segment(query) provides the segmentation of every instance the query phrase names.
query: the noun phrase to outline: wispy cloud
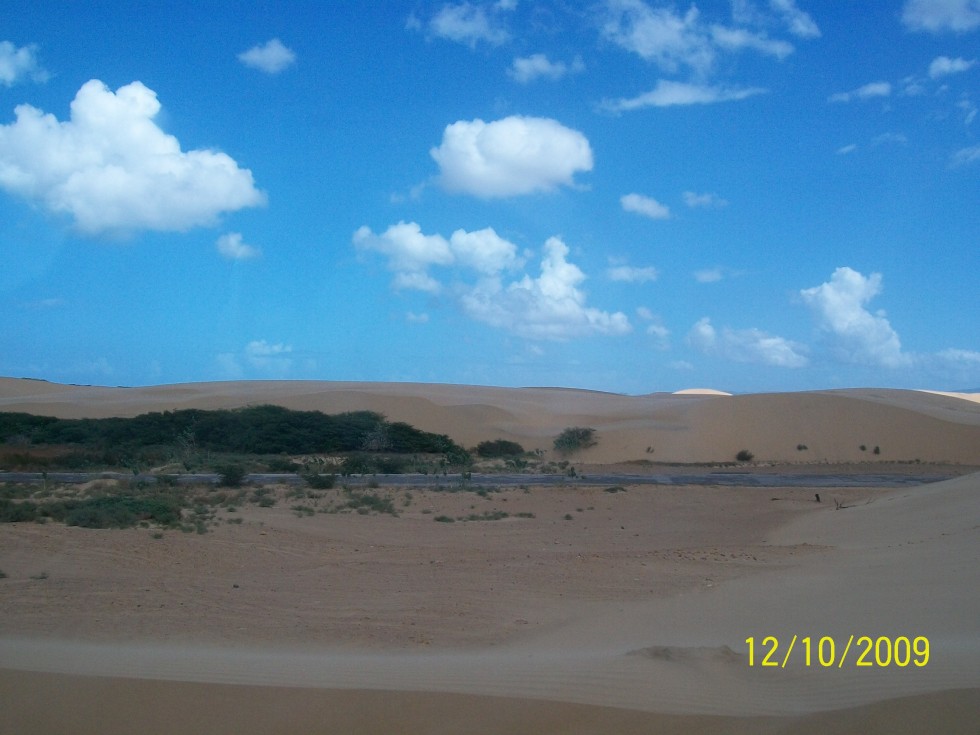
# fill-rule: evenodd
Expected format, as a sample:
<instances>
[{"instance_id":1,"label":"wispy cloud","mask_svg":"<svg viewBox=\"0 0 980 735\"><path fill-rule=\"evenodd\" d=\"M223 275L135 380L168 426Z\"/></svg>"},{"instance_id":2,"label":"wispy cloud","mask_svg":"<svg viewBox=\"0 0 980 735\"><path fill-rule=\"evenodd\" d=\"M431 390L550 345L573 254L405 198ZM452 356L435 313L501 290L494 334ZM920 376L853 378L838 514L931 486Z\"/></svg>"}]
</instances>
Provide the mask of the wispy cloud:
<instances>
[{"instance_id":1,"label":"wispy cloud","mask_svg":"<svg viewBox=\"0 0 980 735\"><path fill-rule=\"evenodd\" d=\"M728 206L729 202L723 198L714 193L709 192L703 193L698 193L690 191L685 191L682 195L685 204L690 208L722 208Z\"/></svg>"},{"instance_id":2,"label":"wispy cloud","mask_svg":"<svg viewBox=\"0 0 980 735\"><path fill-rule=\"evenodd\" d=\"M279 38L273 38L264 44L255 46L238 55L238 59L245 65L259 70L271 75L278 74L296 62L296 54L282 43Z\"/></svg>"},{"instance_id":3,"label":"wispy cloud","mask_svg":"<svg viewBox=\"0 0 980 735\"><path fill-rule=\"evenodd\" d=\"M636 193L631 193L625 195L620 198L620 202L624 211L635 213L653 219L668 219L672 216L669 207L650 197Z\"/></svg>"},{"instance_id":4,"label":"wispy cloud","mask_svg":"<svg viewBox=\"0 0 980 735\"><path fill-rule=\"evenodd\" d=\"M656 87L652 90L632 98L623 98L605 101L600 105L604 109L617 113L651 107L663 107L710 104L742 100L765 93L769 90L757 87L731 87L719 85L710 85L663 80L659 80Z\"/></svg>"},{"instance_id":5,"label":"wispy cloud","mask_svg":"<svg viewBox=\"0 0 980 735\"><path fill-rule=\"evenodd\" d=\"M714 327L708 317L704 317L695 324L687 335L687 341L691 346L705 354L738 362L763 364L777 367L802 368L809 364L805 346L778 336L774 336L755 328L737 330L726 327L720 331Z\"/></svg>"},{"instance_id":6,"label":"wispy cloud","mask_svg":"<svg viewBox=\"0 0 980 735\"><path fill-rule=\"evenodd\" d=\"M261 255L261 250L254 246L244 243L242 233L234 232L221 235L216 242L216 246L220 254L224 257L233 260L243 260L256 258Z\"/></svg>"},{"instance_id":7,"label":"wispy cloud","mask_svg":"<svg viewBox=\"0 0 980 735\"><path fill-rule=\"evenodd\" d=\"M545 54L537 53L527 57L519 57L514 59L511 66L508 70L508 75L517 82L524 84L540 79L556 81L570 73L577 73L585 70L585 66L581 59L577 58L569 64L561 61L550 61Z\"/></svg>"},{"instance_id":8,"label":"wispy cloud","mask_svg":"<svg viewBox=\"0 0 980 735\"><path fill-rule=\"evenodd\" d=\"M29 80L40 83L47 81L51 75L40 65L37 54L37 46L33 44L19 48L9 41L0 41L0 85L8 87L25 80Z\"/></svg>"},{"instance_id":9,"label":"wispy cloud","mask_svg":"<svg viewBox=\"0 0 980 735\"><path fill-rule=\"evenodd\" d=\"M907 0L902 11L902 21L910 30L937 33L948 31L960 33L972 31L980 27L980 4L975 0Z\"/></svg>"},{"instance_id":10,"label":"wispy cloud","mask_svg":"<svg viewBox=\"0 0 980 735\"><path fill-rule=\"evenodd\" d=\"M435 37L469 46L474 49L478 43L483 42L493 46L498 46L507 42L512 37L493 12L499 10L512 10L515 4L508 3L499 3L489 8L469 2L446 3L428 22L427 27L430 34ZM413 17L409 21L409 27L420 27L421 23Z\"/></svg>"},{"instance_id":11,"label":"wispy cloud","mask_svg":"<svg viewBox=\"0 0 980 735\"><path fill-rule=\"evenodd\" d=\"M606 272L609 279L616 282L635 283L643 283L655 281L659 275L657 269L651 266L641 267L620 264L610 266Z\"/></svg>"},{"instance_id":12,"label":"wispy cloud","mask_svg":"<svg viewBox=\"0 0 980 735\"><path fill-rule=\"evenodd\" d=\"M949 166L953 168L974 164L980 161L980 145L975 145L969 147L963 148L957 151L951 156Z\"/></svg>"},{"instance_id":13,"label":"wispy cloud","mask_svg":"<svg viewBox=\"0 0 980 735\"><path fill-rule=\"evenodd\" d=\"M845 102L849 102L855 100L865 100L890 96L892 92L892 86L889 82L881 81L866 84L852 91L836 93L829 97L827 101L836 103Z\"/></svg>"},{"instance_id":14,"label":"wispy cloud","mask_svg":"<svg viewBox=\"0 0 980 735\"><path fill-rule=\"evenodd\" d=\"M930 64L928 72L930 78L936 79L953 74L961 73L967 71L978 63L975 59L969 60L958 57L954 58L941 56L934 59Z\"/></svg>"}]
</instances>

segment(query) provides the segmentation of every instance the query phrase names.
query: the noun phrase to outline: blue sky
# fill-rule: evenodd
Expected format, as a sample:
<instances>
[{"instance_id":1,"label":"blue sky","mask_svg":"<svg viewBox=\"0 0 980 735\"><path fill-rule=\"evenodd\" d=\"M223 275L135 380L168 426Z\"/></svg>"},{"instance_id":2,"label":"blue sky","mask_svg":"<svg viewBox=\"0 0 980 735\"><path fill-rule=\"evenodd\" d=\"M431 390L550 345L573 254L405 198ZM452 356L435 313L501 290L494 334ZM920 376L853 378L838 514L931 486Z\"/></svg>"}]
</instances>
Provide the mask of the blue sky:
<instances>
[{"instance_id":1,"label":"blue sky","mask_svg":"<svg viewBox=\"0 0 980 735\"><path fill-rule=\"evenodd\" d=\"M797 0L532 2L525 0L450 2L91 3L7 0L0 31L0 374L79 383L130 385L230 379L392 380L506 385L556 385L635 393L703 386L738 392L863 386L955 389L980 387L980 4L975 0L913 0L854 4Z\"/></svg>"}]
</instances>

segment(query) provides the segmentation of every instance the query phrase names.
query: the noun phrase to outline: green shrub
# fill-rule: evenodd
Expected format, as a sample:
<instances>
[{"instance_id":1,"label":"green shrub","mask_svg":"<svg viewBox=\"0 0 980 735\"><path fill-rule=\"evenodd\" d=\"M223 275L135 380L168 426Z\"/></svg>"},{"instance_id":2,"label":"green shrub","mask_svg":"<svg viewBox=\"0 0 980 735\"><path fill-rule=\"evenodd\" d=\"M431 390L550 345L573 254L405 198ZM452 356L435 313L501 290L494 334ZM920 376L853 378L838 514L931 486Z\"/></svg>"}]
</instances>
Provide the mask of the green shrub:
<instances>
[{"instance_id":1,"label":"green shrub","mask_svg":"<svg viewBox=\"0 0 980 735\"><path fill-rule=\"evenodd\" d=\"M326 474L311 473L304 476L304 479L310 488L321 490L333 489L337 477L333 474L325 475Z\"/></svg>"},{"instance_id":2,"label":"green shrub","mask_svg":"<svg viewBox=\"0 0 980 735\"><path fill-rule=\"evenodd\" d=\"M247 473L244 467L236 464L229 464L217 468L217 472L219 479L219 484L224 487L240 487L243 483Z\"/></svg>"},{"instance_id":3,"label":"green shrub","mask_svg":"<svg viewBox=\"0 0 980 735\"><path fill-rule=\"evenodd\" d=\"M480 442L476 448L476 452L480 457L486 458L514 457L524 454L524 449L519 443L502 439Z\"/></svg>"},{"instance_id":4,"label":"green shrub","mask_svg":"<svg viewBox=\"0 0 980 735\"><path fill-rule=\"evenodd\" d=\"M554 441L554 449L563 454L568 454L588 448L596 445L597 441L595 437L595 429L588 427L570 427L563 430Z\"/></svg>"},{"instance_id":5,"label":"green shrub","mask_svg":"<svg viewBox=\"0 0 980 735\"><path fill-rule=\"evenodd\" d=\"M744 449L739 451L736 455L736 460L743 462L747 462L751 461L754 457L753 453L748 450Z\"/></svg>"}]
</instances>

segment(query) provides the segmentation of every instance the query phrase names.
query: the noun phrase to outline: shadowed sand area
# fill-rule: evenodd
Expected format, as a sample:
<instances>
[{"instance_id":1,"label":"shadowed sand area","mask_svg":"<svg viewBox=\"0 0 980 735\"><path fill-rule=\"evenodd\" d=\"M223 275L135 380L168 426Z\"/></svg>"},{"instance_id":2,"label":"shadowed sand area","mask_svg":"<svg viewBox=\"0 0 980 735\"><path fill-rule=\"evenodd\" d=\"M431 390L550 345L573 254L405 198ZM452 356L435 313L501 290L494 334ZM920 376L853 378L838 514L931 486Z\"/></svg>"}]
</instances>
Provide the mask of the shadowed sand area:
<instances>
[{"instance_id":1,"label":"shadowed sand area","mask_svg":"<svg viewBox=\"0 0 980 735\"><path fill-rule=\"evenodd\" d=\"M242 524L221 526L203 536L170 532L156 540L144 529L104 531L31 524L0 525L0 715L0 732L129 732L137 720L140 732L670 733L975 732L980 686L980 473L917 487L819 489L826 501L815 503L813 489L631 486L613 495L598 487L512 488L483 497L418 489L400 517L319 515L300 519L285 506L244 509ZM185 407L228 407L265 402L334 411L368 408L469 444L502 437L547 450L555 433L570 425L594 426L600 441L581 460L607 466L649 458L674 462L718 462L747 447L766 461L923 470L913 459L969 471L980 462L980 403L959 397L907 391L864 390L751 396L697 394L630 397L582 391L444 386L299 383L206 384L129 389L73 387L0 379L0 410L71 416L125 415ZM929 638L927 665L856 667L857 648L841 666L806 665L800 647L780 667L749 666L746 638L778 637L780 659L794 635L834 638L837 661L851 636ZM466 513L472 508L508 510L513 517L494 523L433 523L433 515ZM860 444L882 448L874 464Z\"/></svg>"}]
</instances>

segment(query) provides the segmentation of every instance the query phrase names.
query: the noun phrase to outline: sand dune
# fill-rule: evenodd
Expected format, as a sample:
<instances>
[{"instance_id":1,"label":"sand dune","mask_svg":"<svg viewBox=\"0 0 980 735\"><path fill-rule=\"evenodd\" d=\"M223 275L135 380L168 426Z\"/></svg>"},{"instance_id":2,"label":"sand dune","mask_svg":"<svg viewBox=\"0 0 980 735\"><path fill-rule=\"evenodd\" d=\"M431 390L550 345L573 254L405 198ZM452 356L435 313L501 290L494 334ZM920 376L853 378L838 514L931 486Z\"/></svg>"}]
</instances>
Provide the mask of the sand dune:
<instances>
[{"instance_id":1,"label":"sand dune","mask_svg":"<svg viewBox=\"0 0 980 735\"><path fill-rule=\"evenodd\" d=\"M519 442L527 449L550 450L553 438L567 426L590 426L598 430L599 444L575 458L582 462L609 463L643 460L663 462L730 462L742 448L751 451L759 461L801 462L910 461L980 464L980 403L952 396L915 391L867 389L731 396L703 392L633 396L557 388L501 388L459 385L293 381L266 381L188 384L134 388L62 386L38 381L0 379L0 409L68 417L130 416L145 412L190 408L231 408L264 403L329 412L373 410L429 431L445 433L466 446L497 437Z\"/></svg>"},{"instance_id":2,"label":"sand dune","mask_svg":"<svg viewBox=\"0 0 980 735\"><path fill-rule=\"evenodd\" d=\"M223 525L207 535L170 533L154 541L146 530L90 531L53 525L7 524L0 531L0 701L0 732L124 732L135 717L149 717L145 732L187 732L204 722L207 732L496 733L807 733L976 732L976 703L980 698L980 473L939 483L895 490L820 488L824 503L816 503L811 489L635 486L611 495L596 487L510 489L489 496L417 490L400 517L319 515L299 519L285 503L270 509L247 508L239 525ZM863 390L741 396L655 394L635 397L571 390L349 383L219 383L127 389L70 387L4 379L0 384L0 408L68 416L125 415L187 407L231 407L264 402L334 411L369 408L470 444L500 436L547 449L555 432L568 425L593 425L601 441L584 459L609 463L643 458L717 462L746 447L762 459L805 461L941 461L980 464L980 404L952 396L909 391ZM861 637L930 641L928 664L857 667ZM779 638L779 660L795 635L800 641L783 667L749 666L748 636L760 643L767 635ZM471 508L507 508L515 517L496 523L432 523L437 513L463 514ZM819 639L833 640L835 655L826 667L817 660ZM814 647L808 665L801 640L810 636Z\"/></svg>"}]
</instances>

